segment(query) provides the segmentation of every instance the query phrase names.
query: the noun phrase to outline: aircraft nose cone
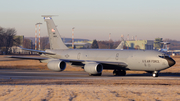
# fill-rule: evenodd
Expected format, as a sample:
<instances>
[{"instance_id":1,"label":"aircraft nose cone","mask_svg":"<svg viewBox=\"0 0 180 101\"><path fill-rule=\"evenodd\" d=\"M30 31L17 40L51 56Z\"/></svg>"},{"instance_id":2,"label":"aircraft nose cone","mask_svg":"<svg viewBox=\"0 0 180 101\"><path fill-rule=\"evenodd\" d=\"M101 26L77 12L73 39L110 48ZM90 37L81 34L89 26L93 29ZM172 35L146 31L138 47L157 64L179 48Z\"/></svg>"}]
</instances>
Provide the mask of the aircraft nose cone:
<instances>
[{"instance_id":1,"label":"aircraft nose cone","mask_svg":"<svg viewBox=\"0 0 180 101\"><path fill-rule=\"evenodd\" d=\"M170 57L165 59L168 61L169 67L173 66L176 62L171 58Z\"/></svg>"}]
</instances>

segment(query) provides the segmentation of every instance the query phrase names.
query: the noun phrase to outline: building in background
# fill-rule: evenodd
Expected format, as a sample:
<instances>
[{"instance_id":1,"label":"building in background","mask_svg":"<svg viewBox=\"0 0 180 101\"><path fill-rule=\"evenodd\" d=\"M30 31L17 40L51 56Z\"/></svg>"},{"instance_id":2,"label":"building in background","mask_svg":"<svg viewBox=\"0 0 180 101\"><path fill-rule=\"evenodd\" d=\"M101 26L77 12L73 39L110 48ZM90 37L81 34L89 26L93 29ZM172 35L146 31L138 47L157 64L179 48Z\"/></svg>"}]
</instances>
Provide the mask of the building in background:
<instances>
[{"instance_id":1,"label":"building in background","mask_svg":"<svg viewBox=\"0 0 180 101\"><path fill-rule=\"evenodd\" d=\"M19 44L15 42L14 41L13 45L9 50L11 54L33 54L31 53L33 52L26 51L21 49L20 47L31 49L33 45L32 42L32 40L27 40L26 37L25 39L23 35L19 36L16 36L13 38L17 39L18 38L20 43L21 44ZM34 54L36 54L36 53L32 53Z\"/></svg>"},{"instance_id":2,"label":"building in background","mask_svg":"<svg viewBox=\"0 0 180 101\"><path fill-rule=\"evenodd\" d=\"M162 45L163 39L164 38L155 38L154 43L154 49L159 50L161 50L163 47L163 43Z\"/></svg>"},{"instance_id":3,"label":"building in background","mask_svg":"<svg viewBox=\"0 0 180 101\"><path fill-rule=\"evenodd\" d=\"M147 50L151 50L155 49L157 50L161 48L162 48L162 38L157 38L154 40L131 40L125 41L124 46L125 48L123 49L132 49ZM15 36L15 38L19 38L20 40L20 45L16 45L16 43L13 44L14 46L10 48L11 53L16 54L35 54L37 53L33 53L31 52L22 50L18 47L20 46L24 48L33 49L34 47L33 40L30 39L32 38L24 38L24 36ZM74 44L74 48L77 49L87 49L91 48L91 46L93 42L92 40L84 39L75 39ZM49 49L49 47L45 47L45 46L49 46L49 39L48 37L44 37L43 36L41 44L42 43L41 47L42 45L42 50ZM63 40L65 44L68 48L72 48L72 45L71 38L64 38ZM34 39L33 37L32 39Z\"/></svg>"},{"instance_id":4,"label":"building in background","mask_svg":"<svg viewBox=\"0 0 180 101\"><path fill-rule=\"evenodd\" d=\"M135 40L131 41L126 41L125 46L126 44L126 48L127 47L130 49L134 49L147 50L153 50L154 48L154 40Z\"/></svg>"},{"instance_id":5,"label":"building in background","mask_svg":"<svg viewBox=\"0 0 180 101\"><path fill-rule=\"evenodd\" d=\"M9 49L10 53L15 54L19 54L23 52L23 50L18 47L22 47L24 42L24 36L22 35L20 36L14 36L14 39L20 38L19 39L20 44L18 45L19 44L15 42L14 44L13 42L13 46Z\"/></svg>"},{"instance_id":6,"label":"building in background","mask_svg":"<svg viewBox=\"0 0 180 101\"><path fill-rule=\"evenodd\" d=\"M89 49L91 46L93 41L75 41L74 44L74 49ZM72 43L65 43L65 44L68 48L72 48Z\"/></svg>"}]
</instances>

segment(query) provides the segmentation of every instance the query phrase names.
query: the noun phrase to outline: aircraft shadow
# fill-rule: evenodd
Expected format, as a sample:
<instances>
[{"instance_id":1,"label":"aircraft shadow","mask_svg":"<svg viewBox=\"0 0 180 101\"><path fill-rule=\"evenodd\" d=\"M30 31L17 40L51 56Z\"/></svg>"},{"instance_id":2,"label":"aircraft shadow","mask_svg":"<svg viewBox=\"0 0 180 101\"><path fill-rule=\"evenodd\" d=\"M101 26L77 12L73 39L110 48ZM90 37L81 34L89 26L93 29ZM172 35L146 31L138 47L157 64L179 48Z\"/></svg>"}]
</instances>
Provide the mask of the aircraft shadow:
<instances>
[{"instance_id":1,"label":"aircraft shadow","mask_svg":"<svg viewBox=\"0 0 180 101\"><path fill-rule=\"evenodd\" d=\"M167 76L176 77L180 77L180 73L159 73L159 76ZM141 74L128 74L125 76L152 76L152 74L148 73L145 73Z\"/></svg>"}]
</instances>

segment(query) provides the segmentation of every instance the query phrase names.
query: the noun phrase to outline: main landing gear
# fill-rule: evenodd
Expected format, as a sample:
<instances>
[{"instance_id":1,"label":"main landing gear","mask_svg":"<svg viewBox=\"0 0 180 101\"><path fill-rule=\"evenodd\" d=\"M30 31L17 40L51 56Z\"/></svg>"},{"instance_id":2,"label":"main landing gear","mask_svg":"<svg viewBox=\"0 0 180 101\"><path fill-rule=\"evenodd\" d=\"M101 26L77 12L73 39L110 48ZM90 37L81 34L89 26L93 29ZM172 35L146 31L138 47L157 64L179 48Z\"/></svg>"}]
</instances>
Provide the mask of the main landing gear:
<instances>
[{"instance_id":1,"label":"main landing gear","mask_svg":"<svg viewBox=\"0 0 180 101\"><path fill-rule=\"evenodd\" d=\"M124 70L120 70L116 69L113 71L113 75L116 76L125 76L126 75L126 71Z\"/></svg>"}]
</instances>

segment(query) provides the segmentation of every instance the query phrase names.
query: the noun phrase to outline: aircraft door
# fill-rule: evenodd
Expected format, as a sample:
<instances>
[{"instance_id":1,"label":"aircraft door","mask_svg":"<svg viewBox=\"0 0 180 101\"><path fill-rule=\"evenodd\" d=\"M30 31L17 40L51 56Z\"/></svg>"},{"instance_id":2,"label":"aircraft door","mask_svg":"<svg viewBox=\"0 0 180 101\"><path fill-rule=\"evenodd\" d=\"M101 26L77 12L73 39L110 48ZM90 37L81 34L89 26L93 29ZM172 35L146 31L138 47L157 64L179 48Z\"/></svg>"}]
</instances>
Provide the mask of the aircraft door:
<instances>
[{"instance_id":1,"label":"aircraft door","mask_svg":"<svg viewBox=\"0 0 180 101\"><path fill-rule=\"evenodd\" d=\"M116 53L115 60L118 60L119 58L119 53Z\"/></svg>"},{"instance_id":2,"label":"aircraft door","mask_svg":"<svg viewBox=\"0 0 180 101\"><path fill-rule=\"evenodd\" d=\"M78 53L77 56L78 61L79 60L81 56L81 53Z\"/></svg>"}]
</instances>

